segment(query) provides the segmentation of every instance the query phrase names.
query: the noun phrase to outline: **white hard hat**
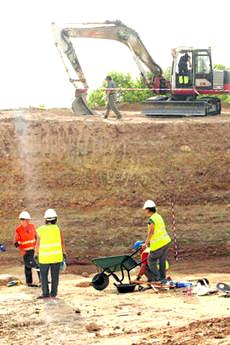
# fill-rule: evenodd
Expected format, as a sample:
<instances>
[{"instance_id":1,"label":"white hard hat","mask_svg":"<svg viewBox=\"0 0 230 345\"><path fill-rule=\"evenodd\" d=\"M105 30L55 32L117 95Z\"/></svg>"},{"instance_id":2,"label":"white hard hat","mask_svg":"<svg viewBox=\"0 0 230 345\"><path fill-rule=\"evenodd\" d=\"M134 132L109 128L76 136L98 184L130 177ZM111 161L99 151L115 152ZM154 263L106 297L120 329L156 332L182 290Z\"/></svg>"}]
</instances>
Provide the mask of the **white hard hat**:
<instances>
[{"instance_id":1,"label":"white hard hat","mask_svg":"<svg viewBox=\"0 0 230 345\"><path fill-rule=\"evenodd\" d=\"M30 220L31 218L30 214L26 211L22 211L19 215L19 219L23 219Z\"/></svg>"},{"instance_id":2,"label":"white hard hat","mask_svg":"<svg viewBox=\"0 0 230 345\"><path fill-rule=\"evenodd\" d=\"M143 209L151 208L155 208L156 206L155 202L151 200L147 200L144 204L144 205Z\"/></svg>"},{"instance_id":3,"label":"white hard hat","mask_svg":"<svg viewBox=\"0 0 230 345\"><path fill-rule=\"evenodd\" d=\"M52 219L57 218L57 214L55 210L53 209L47 209L44 215L44 218L47 219Z\"/></svg>"}]
</instances>

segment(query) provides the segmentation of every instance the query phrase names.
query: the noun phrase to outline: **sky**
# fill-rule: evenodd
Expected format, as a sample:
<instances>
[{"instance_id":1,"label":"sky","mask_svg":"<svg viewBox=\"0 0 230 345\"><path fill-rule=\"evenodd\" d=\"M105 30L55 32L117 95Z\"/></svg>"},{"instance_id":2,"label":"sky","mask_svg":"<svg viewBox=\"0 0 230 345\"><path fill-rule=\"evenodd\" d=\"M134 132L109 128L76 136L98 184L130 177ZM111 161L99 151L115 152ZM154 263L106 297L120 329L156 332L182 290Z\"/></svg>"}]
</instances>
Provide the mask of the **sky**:
<instances>
[{"instance_id":1,"label":"sky","mask_svg":"<svg viewBox=\"0 0 230 345\"><path fill-rule=\"evenodd\" d=\"M230 4L229 0L212 1L204 0L195 0L186 2L182 0L143 0L139 1L131 0L20 0L0 0L0 30L1 48L0 79L1 83L0 94L0 109L44 105L48 107L69 107L73 98L74 90L69 80L55 46L51 26L52 21L56 23L61 27L66 27L77 22L114 20L119 19L139 33L142 40L153 58L163 69L171 65L171 48L185 45L200 48L212 47L213 63L220 63L230 66L229 32L229 22ZM77 50L80 62L91 89L100 86L108 72L113 70L130 73L138 77L138 71L128 48L117 42L87 39L77 39L73 41Z\"/></svg>"}]
</instances>

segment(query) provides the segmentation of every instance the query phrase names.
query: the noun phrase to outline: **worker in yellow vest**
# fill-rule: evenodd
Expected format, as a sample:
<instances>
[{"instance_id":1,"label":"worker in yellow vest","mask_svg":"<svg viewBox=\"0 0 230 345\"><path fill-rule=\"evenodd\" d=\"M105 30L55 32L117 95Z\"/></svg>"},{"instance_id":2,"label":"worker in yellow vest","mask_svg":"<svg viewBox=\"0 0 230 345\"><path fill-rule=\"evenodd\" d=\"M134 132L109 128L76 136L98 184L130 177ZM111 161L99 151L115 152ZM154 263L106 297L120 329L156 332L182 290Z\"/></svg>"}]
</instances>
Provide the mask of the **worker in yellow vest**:
<instances>
[{"instance_id":1,"label":"worker in yellow vest","mask_svg":"<svg viewBox=\"0 0 230 345\"><path fill-rule=\"evenodd\" d=\"M38 298L47 298L51 297L55 298L57 296L59 280L60 265L65 257L66 259L64 240L62 232L57 225L57 215L54 209L48 209L44 215L45 221L45 225L41 226L37 229L37 241L35 249L35 259L39 262L40 268L41 279L42 287L42 295ZM49 291L48 278L49 269L51 272L51 291Z\"/></svg>"},{"instance_id":2,"label":"worker in yellow vest","mask_svg":"<svg viewBox=\"0 0 230 345\"><path fill-rule=\"evenodd\" d=\"M148 234L144 245L144 249L150 247L150 253L148 259L148 265L153 277L153 281L160 281L165 280L166 276L166 262L171 239L167 233L164 221L160 214L156 210L156 206L155 202L151 200L147 200L144 205L143 209L145 209L148 220ZM157 265L159 264L159 270Z\"/></svg>"}]
</instances>

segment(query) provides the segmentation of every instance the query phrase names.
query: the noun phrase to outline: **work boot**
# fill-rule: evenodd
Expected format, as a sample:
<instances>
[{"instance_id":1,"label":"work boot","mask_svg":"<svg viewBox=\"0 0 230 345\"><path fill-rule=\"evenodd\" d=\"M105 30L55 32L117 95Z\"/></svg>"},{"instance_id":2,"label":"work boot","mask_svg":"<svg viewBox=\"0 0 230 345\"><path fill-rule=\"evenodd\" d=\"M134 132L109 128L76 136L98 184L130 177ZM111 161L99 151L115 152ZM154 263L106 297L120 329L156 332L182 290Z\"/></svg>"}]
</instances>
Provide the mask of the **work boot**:
<instances>
[{"instance_id":1,"label":"work boot","mask_svg":"<svg viewBox=\"0 0 230 345\"><path fill-rule=\"evenodd\" d=\"M168 280L165 278L161 280L160 283L160 284L165 285L168 283Z\"/></svg>"},{"instance_id":2,"label":"work boot","mask_svg":"<svg viewBox=\"0 0 230 345\"><path fill-rule=\"evenodd\" d=\"M39 287L39 285L31 283L27 284L28 287L32 287L37 288Z\"/></svg>"},{"instance_id":3,"label":"work boot","mask_svg":"<svg viewBox=\"0 0 230 345\"><path fill-rule=\"evenodd\" d=\"M103 115L103 119L108 119L108 115L104 114L106 115Z\"/></svg>"},{"instance_id":4,"label":"work boot","mask_svg":"<svg viewBox=\"0 0 230 345\"><path fill-rule=\"evenodd\" d=\"M121 120L122 118L122 116L120 115L116 117L116 120Z\"/></svg>"}]
</instances>

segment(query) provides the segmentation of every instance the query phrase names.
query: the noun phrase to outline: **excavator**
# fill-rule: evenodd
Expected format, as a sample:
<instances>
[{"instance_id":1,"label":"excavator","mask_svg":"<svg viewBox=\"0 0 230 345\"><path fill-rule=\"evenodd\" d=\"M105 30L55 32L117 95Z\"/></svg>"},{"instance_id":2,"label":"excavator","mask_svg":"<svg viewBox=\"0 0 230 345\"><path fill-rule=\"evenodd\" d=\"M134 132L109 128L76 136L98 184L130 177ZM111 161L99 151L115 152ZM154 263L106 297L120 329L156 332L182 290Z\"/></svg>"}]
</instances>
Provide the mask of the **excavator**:
<instances>
[{"instance_id":1,"label":"excavator","mask_svg":"<svg viewBox=\"0 0 230 345\"><path fill-rule=\"evenodd\" d=\"M151 89L154 96L145 101L144 114L148 116L196 116L217 115L221 113L221 101L217 96L224 93L230 93L230 71L214 70L212 66L211 48L205 49L198 49L191 47L181 47L172 49L172 57L171 80L166 80L163 75L163 71L159 64L157 64L149 53L142 41L137 32L118 20L115 21L107 21L100 23L93 22L87 23L79 23L74 26L61 29L53 22L52 27L56 46L69 77L70 82L75 86L75 98L72 104L72 110L77 114L88 115L92 115L93 111L87 106L86 95L89 87L72 42L73 38L88 38L114 40L121 42L128 47L131 52L147 88ZM67 65L67 60L71 65L77 76L77 79L72 79Z\"/></svg>"}]
</instances>

